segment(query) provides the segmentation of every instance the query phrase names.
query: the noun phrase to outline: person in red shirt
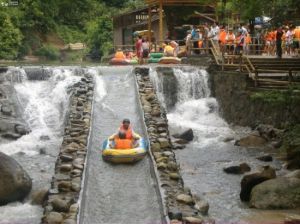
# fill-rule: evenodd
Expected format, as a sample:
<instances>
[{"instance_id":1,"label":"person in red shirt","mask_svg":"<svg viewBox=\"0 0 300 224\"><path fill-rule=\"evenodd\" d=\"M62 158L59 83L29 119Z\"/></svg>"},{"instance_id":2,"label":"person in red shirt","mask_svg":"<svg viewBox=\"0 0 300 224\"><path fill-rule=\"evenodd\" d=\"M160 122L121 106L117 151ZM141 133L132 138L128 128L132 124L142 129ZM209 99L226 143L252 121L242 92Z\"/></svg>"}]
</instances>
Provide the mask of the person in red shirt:
<instances>
[{"instance_id":1,"label":"person in red shirt","mask_svg":"<svg viewBox=\"0 0 300 224\"><path fill-rule=\"evenodd\" d=\"M142 62L142 56L143 52L142 47L142 38L139 34L136 39L135 45L136 51L136 56L138 57L138 61L140 65Z\"/></svg>"}]
</instances>

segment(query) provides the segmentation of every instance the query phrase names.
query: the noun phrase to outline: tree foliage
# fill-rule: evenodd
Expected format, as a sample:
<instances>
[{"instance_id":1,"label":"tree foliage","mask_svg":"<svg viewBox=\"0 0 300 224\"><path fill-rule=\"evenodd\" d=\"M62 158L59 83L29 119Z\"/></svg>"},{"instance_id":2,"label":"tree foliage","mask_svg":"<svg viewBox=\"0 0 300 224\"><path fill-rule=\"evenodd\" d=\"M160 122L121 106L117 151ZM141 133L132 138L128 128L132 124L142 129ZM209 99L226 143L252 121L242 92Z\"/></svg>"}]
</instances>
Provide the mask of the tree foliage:
<instances>
[{"instance_id":1,"label":"tree foliage","mask_svg":"<svg viewBox=\"0 0 300 224\"><path fill-rule=\"evenodd\" d=\"M0 12L0 59L14 59L17 57L19 49L20 48L22 39L22 35L19 29L15 27L11 21L10 17L5 12L1 11Z\"/></svg>"}]
</instances>

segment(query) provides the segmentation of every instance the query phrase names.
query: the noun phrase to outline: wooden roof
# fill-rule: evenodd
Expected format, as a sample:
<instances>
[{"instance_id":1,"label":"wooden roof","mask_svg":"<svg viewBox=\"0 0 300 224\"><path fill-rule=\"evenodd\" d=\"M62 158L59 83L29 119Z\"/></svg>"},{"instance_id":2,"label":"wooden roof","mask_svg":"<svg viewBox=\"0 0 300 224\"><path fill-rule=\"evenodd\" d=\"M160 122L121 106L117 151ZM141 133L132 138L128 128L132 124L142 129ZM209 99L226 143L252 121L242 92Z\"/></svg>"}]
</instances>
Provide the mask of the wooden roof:
<instances>
[{"instance_id":1,"label":"wooden roof","mask_svg":"<svg viewBox=\"0 0 300 224\"><path fill-rule=\"evenodd\" d=\"M165 6L197 6L202 5L198 0L145 0L146 4L151 5L149 6L159 5L160 3L160 1L162 1L162 4Z\"/></svg>"}]
</instances>

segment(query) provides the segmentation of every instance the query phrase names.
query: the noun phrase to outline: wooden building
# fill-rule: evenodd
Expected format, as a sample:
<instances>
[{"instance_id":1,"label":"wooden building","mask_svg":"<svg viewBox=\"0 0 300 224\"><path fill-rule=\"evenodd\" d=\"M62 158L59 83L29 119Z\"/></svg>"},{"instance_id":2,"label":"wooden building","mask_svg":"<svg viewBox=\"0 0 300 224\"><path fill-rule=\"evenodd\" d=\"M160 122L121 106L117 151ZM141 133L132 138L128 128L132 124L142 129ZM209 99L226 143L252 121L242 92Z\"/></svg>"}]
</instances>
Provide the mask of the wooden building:
<instances>
[{"instance_id":1,"label":"wooden building","mask_svg":"<svg viewBox=\"0 0 300 224\"><path fill-rule=\"evenodd\" d=\"M144 7L139 9L118 15L113 18L113 23L114 31L113 29L114 39L114 46L118 47L124 45L130 47L134 42L133 37L133 33L136 31L147 30L148 28L149 17L148 12L148 7ZM155 41L159 39L159 19L158 12L153 9L151 13L152 13L151 20L151 28L153 35L151 39ZM167 26L166 21L163 15L163 23L165 28L163 31L163 35L166 35L167 31Z\"/></svg>"},{"instance_id":2,"label":"wooden building","mask_svg":"<svg viewBox=\"0 0 300 224\"><path fill-rule=\"evenodd\" d=\"M186 33L179 35L181 27L185 24L187 28L192 25L199 25L204 22L213 23L215 20L215 7L212 5L203 5L197 0L145 0L145 7L133 11L118 15L113 18L114 30L114 46L118 47L122 45L133 45L133 33L138 30L152 30L153 32L148 32L148 38L153 41L160 43L166 38L177 39L183 39L183 37Z\"/></svg>"}]
</instances>

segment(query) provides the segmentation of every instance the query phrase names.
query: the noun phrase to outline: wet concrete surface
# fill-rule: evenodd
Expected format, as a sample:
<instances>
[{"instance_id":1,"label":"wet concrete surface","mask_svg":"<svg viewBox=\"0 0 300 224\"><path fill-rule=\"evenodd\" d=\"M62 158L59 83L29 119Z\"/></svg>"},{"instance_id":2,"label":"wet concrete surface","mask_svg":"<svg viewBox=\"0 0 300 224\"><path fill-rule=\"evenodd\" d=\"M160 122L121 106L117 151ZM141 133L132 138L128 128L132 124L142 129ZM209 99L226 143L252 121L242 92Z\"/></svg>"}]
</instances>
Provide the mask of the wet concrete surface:
<instances>
[{"instance_id":1,"label":"wet concrete surface","mask_svg":"<svg viewBox=\"0 0 300 224\"><path fill-rule=\"evenodd\" d=\"M161 214L159 202L156 192L155 186L155 182L151 175L150 168L150 159L148 156L138 163L129 165L123 164L114 165L103 161L101 155L101 146L103 141L116 131L124 118L129 118L135 131L143 136L143 123L139 111L134 77L131 73L131 67L124 67L120 68L112 67L103 67L99 69L101 78L97 83L98 86L95 94L99 94L95 98L93 113L93 119L92 132L90 140L86 184L82 200L81 223L87 224L98 223L161 223ZM101 85L105 86L105 90L101 89ZM99 95L104 97L99 100ZM100 83L102 78L104 85Z\"/></svg>"}]
</instances>

